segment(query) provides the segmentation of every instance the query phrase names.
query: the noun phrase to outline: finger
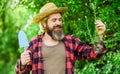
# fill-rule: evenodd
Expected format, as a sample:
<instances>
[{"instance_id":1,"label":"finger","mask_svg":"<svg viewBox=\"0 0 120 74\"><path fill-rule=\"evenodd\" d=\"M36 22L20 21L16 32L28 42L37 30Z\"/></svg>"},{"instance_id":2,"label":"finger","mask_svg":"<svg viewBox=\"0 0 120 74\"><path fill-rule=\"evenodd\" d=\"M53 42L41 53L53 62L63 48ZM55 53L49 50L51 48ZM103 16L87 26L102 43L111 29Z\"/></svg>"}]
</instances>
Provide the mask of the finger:
<instances>
[{"instance_id":1,"label":"finger","mask_svg":"<svg viewBox=\"0 0 120 74\"><path fill-rule=\"evenodd\" d=\"M96 24L101 21L97 20L96 19L95 24Z\"/></svg>"},{"instance_id":2,"label":"finger","mask_svg":"<svg viewBox=\"0 0 120 74\"><path fill-rule=\"evenodd\" d=\"M105 32L105 29L101 28L99 28L98 30L97 28L98 33Z\"/></svg>"},{"instance_id":3,"label":"finger","mask_svg":"<svg viewBox=\"0 0 120 74\"><path fill-rule=\"evenodd\" d=\"M101 22L97 22L94 24L99 25L105 25Z\"/></svg>"},{"instance_id":4,"label":"finger","mask_svg":"<svg viewBox=\"0 0 120 74\"><path fill-rule=\"evenodd\" d=\"M21 59L31 58L29 56L22 56Z\"/></svg>"},{"instance_id":5,"label":"finger","mask_svg":"<svg viewBox=\"0 0 120 74\"><path fill-rule=\"evenodd\" d=\"M105 27L99 27L96 29L105 29Z\"/></svg>"},{"instance_id":6,"label":"finger","mask_svg":"<svg viewBox=\"0 0 120 74\"><path fill-rule=\"evenodd\" d=\"M21 57L31 56L27 53L23 53L22 55L21 53Z\"/></svg>"},{"instance_id":7,"label":"finger","mask_svg":"<svg viewBox=\"0 0 120 74\"><path fill-rule=\"evenodd\" d=\"M29 57L30 59L30 55L22 55L21 58L28 58Z\"/></svg>"},{"instance_id":8,"label":"finger","mask_svg":"<svg viewBox=\"0 0 120 74\"><path fill-rule=\"evenodd\" d=\"M30 53L32 52L30 50L26 50L23 52Z\"/></svg>"},{"instance_id":9,"label":"finger","mask_svg":"<svg viewBox=\"0 0 120 74\"><path fill-rule=\"evenodd\" d=\"M28 59L25 59L26 62L30 62L30 58L26 58Z\"/></svg>"},{"instance_id":10,"label":"finger","mask_svg":"<svg viewBox=\"0 0 120 74\"><path fill-rule=\"evenodd\" d=\"M99 20L96 20L95 23L96 25L101 24L103 24L103 22Z\"/></svg>"},{"instance_id":11,"label":"finger","mask_svg":"<svg viewBox=\"0 0 120 74\"><path fill-rule=\"evenodd\" d=\"M21 59L22 63L25 63L30 62L30 58L29 57L27 58L23 58Z\"/></svg>"},{"instance_id":12,"label":"finger","mask_svg":"<svg viewBox=\"0 0 120 74\"><path fill-rule=\"evenodd\" d=\"M97 27L99 28L97 29L102 28L104 29L104 27L100 26L101 27Z\"/></svg>"},{"instance_id":13,"label":"finger","mask_svg":"<svg viewBox=\"0 0 120 74\"><path fill-rule=\"evenodd\" d=\"M104 27L106 26L102 23L99 23L95 25L98 27Z\"/></svg>"},{"instance_id":14,"label":"finger","mask_svg":"<svg viewBox=\"0 0 120 74\"><path fill-rule=\"evenodd\" d=\"M98 27L106 27L103 25L95 25Z\"/></svg>"},{"instance_id":15,"label":"finger","mask_svg":"<svg viewBox=\"0 0 120 74\"><path fill-rule=\"evenodd\" d=\"M30 50L26 50L25 53L28 55L30 55L31 51Z\"/></svg>"},{"instance_id":16,"label":"finger","mask_svg":"<svg viewBox=\"0 0 120 74\"><path fill-rule=\"evenodd\" d=\"M103 22L101 20L97 20L94 22Z\"/></svg>"},{"instance_id":17,"label":"finger","mask_svg":"<svg viewBox=\"0 0 120 74\"><path fill-rule=\"evenodd\" d=\"M107 28L103 27L97 27L97 29L101 29L105 30Z\"/></svg>"},{"instance_id":18,"label":"finger","mask_svg":"<svg viewBox=\"0 0 120 74\"><path fill-rule=\"evenodd\" d=\"M96 27L101 27L105 28L105 25L96 25Z\"/></svg>"},{"instance_id":19,"label":"finger","mask_svg":"<svg viewBox=\"0 0 120 74\"><path fill-rule=\"evenodd\" d=\"M27 50L23 52L24 56L26 54L28 54L32 52L29 50Z\"/></svg>"},{"instance_id":20,"label":"finger","mask_svg":"<svg viewBox=\"0 0 120 74\"><path fill-rule=\"evenodd\" d=\"M25 60L25 62L26 64L30 62L30 59L29 58Z\"/></svg>"},{"instance_id":21,"label":"finger","mask_svg":"<svg viewBox=\"0 0 120 74\"><path fill-rule=\"evenodd\" d=\"M23 54L21 55L21 59L24 58L28 58L29 57L30 59L30 55L28 54Z\"/></svg>"},{"instance_id":22,"label":"finger","mask_svg":"<svg viewBox=\"0 0 120 74\"><path fill-rule=\"evenodd\" d=\"M27 57L26 60L30 60L30 57Z\"/></svg>"}]
</instances>

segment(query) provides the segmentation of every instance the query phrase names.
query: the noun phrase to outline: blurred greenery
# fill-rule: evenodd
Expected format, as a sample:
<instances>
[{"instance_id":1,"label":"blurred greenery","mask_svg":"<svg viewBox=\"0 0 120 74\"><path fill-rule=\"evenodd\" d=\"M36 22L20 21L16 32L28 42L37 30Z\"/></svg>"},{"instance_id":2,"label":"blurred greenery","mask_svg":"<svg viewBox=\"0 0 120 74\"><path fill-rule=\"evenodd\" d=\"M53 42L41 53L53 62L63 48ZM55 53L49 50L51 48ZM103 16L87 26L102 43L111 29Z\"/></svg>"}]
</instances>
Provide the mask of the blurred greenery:
<instances>
[{"instance_id":1,"label":"blurred greenery","mask_svg":"<svg viewBox=\"0 0 120 74\"><path fill-rule=\"evenodd\" d=\"M50 2L54 2L57 6L62 7L60 6L65 6L69 8L69 10L64 14L63 18L63 22L64 30L65 34L68 34L73 35L81 39L81 41L85 42L88 44L92 45L96 40L97 35L96 33L94 21L97 19L102 20L106 25L106 31L104 35L104 41L107 48L107 53L98 61L77 61L75 65L75 73L78 74L120 74L120 1L118 0L56 0L58 1L54 0L1 0L0 3L0 51L0 74L14 74L14 67L16 63L20 56L21 50L18 45L18 38L17 38L19 30L22 29L25 31L29 40L33 37L39 34L41 34L41 30L39 26L40 25L35 25L32 20L35 15L39 12L39 10L45 3Z\"/></svg>"}]
</instances>

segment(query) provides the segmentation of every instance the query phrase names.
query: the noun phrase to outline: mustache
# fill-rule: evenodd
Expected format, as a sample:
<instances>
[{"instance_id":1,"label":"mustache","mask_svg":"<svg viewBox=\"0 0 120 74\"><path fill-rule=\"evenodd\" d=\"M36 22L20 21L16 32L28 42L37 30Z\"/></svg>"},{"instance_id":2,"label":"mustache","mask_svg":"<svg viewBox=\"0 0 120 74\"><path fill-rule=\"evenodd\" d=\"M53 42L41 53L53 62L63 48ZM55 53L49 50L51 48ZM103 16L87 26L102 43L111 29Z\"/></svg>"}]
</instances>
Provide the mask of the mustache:
<instances>
[{"instance_id":1,"label":"mustache","mask_svg":"<svg viewBox=\"0 0 120 74\"><path fill-rule=\"evenodd\" d=\"M56 27L61 28L63 27L60 25L56 25L58 26L54 26L53 29L58 28Z\"/></svg>"}]
</instances>

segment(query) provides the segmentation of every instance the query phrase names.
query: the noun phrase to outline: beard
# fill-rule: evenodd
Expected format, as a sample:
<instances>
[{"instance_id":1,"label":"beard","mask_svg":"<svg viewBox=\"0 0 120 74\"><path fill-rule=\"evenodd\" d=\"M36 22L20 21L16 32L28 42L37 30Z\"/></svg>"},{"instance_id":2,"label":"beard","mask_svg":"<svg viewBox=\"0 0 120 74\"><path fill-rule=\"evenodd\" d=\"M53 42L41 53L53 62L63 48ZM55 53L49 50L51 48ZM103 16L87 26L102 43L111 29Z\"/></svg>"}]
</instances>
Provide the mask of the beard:
<instances>
[{"instance_id":1,"label":"beard","mask_svg":"<svg viewBox=\"0 0 120 74\"><path fill-rule=\"evenodd\" d=\"M46 27L47 34L54 40L59 41L63 39L64 37L64 35L63 30L61 25L53 26L53 28L49 28L48 24ZM57 31L56 29L57 27Z\"/></svg>"}]
</instances>

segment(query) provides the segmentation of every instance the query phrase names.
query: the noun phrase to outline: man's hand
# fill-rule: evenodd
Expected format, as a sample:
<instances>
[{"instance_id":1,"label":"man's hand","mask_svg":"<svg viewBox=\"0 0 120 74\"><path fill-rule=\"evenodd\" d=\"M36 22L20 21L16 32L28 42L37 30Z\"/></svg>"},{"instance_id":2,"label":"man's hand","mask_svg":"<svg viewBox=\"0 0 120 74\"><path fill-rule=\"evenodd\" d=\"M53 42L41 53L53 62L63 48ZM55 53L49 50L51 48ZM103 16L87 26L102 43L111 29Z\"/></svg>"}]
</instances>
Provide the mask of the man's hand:
<instances>
[{"instance_id":1,"label":"man's hand","mask_svg":"<svg viewBox=\"0 0 120 74\"><path fill-rule=\"evenodd\" d=\"M105 25L102 21L98 20L96 20L95 23L97 28L98 34L100 38L100 40L102 40L103 34L104 33L106 29Z\"/></svg>"},{"instance_id":2,"label":"man's hand","mask_svg":"<svg viewBox=\"0 0 120 74\"><path fill-rule=\"evenodd\" d=\"M21 58L20 59L22 67L23 66L27 65L28 63L29 65L30 59L30 54L29 56L30 51L28 49L26 52L25 50L22 54L21 52Z\"/></svg>"}]
</instances>

